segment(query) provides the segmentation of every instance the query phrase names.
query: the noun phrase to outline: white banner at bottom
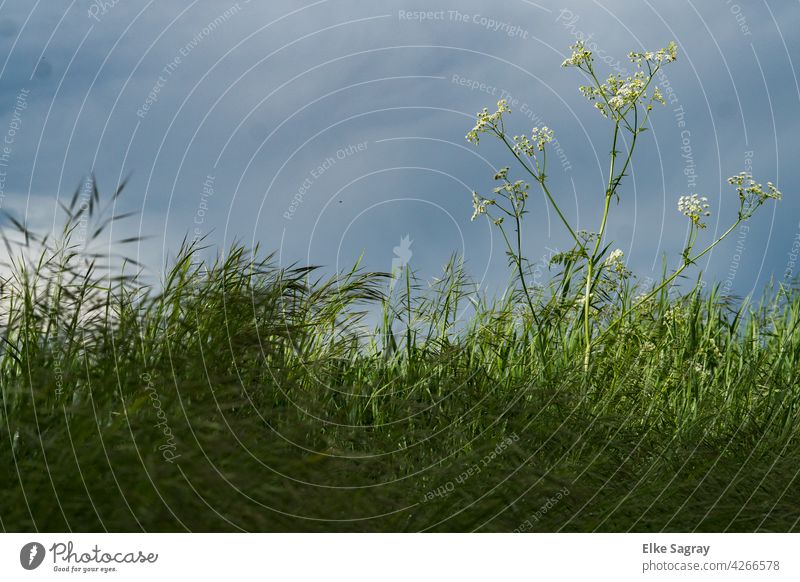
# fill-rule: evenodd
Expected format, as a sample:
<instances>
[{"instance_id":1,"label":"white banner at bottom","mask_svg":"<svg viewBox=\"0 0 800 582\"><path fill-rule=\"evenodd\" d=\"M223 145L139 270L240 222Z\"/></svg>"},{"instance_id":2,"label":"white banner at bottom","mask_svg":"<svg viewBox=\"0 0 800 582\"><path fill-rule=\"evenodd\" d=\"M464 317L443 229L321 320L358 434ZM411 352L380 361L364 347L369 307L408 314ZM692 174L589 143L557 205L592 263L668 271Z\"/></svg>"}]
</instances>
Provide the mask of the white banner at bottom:
<instances>
[{"instance_id":1,"label":"white banner at bottom","mask_svg":"<svg viewBox=\"0 0 800 582\"><path fill-rule=\"evenodd\" d=\"M699 581L754 580L775 581L800 579L798 548L800 538L795 535L771 534L6 534L0 535L0 580L63 580L156 581L196 575L201 580L314 580L358 582L424 580L439 581L534 580L676 580Z\"/></svg>"}]
</instances>

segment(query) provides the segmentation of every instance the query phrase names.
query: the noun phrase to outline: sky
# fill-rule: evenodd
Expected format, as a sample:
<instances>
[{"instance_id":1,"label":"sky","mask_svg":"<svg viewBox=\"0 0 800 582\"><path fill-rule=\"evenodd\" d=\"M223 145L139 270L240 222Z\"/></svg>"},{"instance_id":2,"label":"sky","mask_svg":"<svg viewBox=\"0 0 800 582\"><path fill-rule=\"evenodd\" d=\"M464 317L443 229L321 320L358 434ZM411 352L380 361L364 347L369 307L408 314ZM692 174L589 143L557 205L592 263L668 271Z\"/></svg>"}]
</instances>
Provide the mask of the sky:
<instances>
[{"instance_id":1,"label":"sky","mask_svg":"<svg viewBox=\"0 0 800 582\"><path fill-rule=\"evenodd\" d=\"M610 215L607 242L624 252L628 267L644 282L660 277L663 257L674 266L687 236L688 220L677 211L678 196L695 193L708 197L712 213L700 242L710 242L734 221L739 201L725 178L744 170L779 187L785 199L766 206L689 272L740 296L759 293L770 280L789 282L800 270L800 166L797 161L800 43L800 3L793 1L562 2L443 0L439 2L322 0L306 1L1 0L0 5L0 89L1 93L0 208L39 232L57 229L63 215L57 210L93 173L106 200L128 174L130 179L114 210L138 213L115 226L110 240L147 236L124 250L157 278L185 238L205 237L209 257L237 242L273 253L281 265L312 264L341 272L360 260L364 268L385 272L406 264L424 278L434 277L453 253L463 256L469 273L486 289L502 289L510 277L501 237L487 220L472 220L471 192L490 193L496 169L512 163L499 145L485 138L477 147L464 140L477 111L505 96L513 108L507 122L516 134L544 124L553 129L562 152L550 158L550 187L568 217L579 229L598 230L613 127L580 95L581 73L560 67L577 38L591 43L600 73L633 72L627 52L658 49L674 39L680 54L658 81L671 92L668 104L655 110ZM549 255L569 247L569 238L540 194L534 193L523 229L525 255L545 273Z\"/></svg>"}]
</instances>

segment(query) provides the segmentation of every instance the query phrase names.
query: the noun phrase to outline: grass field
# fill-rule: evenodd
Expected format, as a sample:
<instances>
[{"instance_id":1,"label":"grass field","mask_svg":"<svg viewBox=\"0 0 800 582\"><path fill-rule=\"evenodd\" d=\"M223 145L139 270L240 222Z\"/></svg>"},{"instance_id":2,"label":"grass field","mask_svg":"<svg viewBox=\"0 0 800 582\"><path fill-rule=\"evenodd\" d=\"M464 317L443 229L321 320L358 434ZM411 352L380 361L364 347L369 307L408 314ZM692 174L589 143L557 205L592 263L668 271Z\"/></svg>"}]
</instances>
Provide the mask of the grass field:
<instances>
[{"instance_id":1,"label":"grass field","mask_svg":"<svg viewBox=\"0 0 800 582\"><path fill-rule=\"evenodd\" d=\"M75 251L71 239L83 216L73 208L61 238L42 241L20 226L19 242L28 246L0 290L2 334L0 437L0 526L5 531L750 531L797 532L800 515L798 428L800 424L800 294L788 289L768 290L762 303L734 302L713 289L661 292L611 328L606 325L628 309L638 288L618 289L593 316L602 335L585 371L581 305L542 300L537 326L515 291L494 299L480 296L455 258L432 285L404 276L388 300L389 277L357 270L326 279L307 268L281 269L268 258L233 247L215 265L200 264L196 247L185 246L160 285L147 289L131 274L135 267L101 265L102 258ZM364 335L367 312L383 314L374 334Z\"/></svg>"}]
</instances>

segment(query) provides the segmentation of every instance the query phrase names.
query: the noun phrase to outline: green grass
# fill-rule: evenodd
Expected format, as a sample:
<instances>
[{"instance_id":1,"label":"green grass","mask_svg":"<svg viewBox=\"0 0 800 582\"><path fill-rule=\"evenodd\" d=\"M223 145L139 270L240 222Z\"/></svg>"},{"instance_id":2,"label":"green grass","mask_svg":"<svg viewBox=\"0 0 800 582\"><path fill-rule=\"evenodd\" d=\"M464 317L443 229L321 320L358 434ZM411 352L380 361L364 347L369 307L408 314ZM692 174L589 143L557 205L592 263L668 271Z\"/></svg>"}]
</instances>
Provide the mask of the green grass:
<instances>
[{"instance_id":1,"label":"green grass","mask_svg":"<svg viewBox=\"0 0 800 582\"><path fill-rule=\"evenodd\" d=\"M615 325L600 341L585 373L581 304L560 303L556 296L542 304L538 329L515 291L494 299L478 295L455 258L431 286L407 276L387 301L388 276L358 270L324 279L312 268L280 268L268 257L235 246L214 264L201 264L198 246L184 245L161 284L149 288L139 283L131 264L102 264L103 253L78 252L73 243L77 225L89 215L101 232L104 220L97 207L76 212L74 198L64 232L56 239L42 240L18 225L24 250L16 253L12 273L0 290L2 408L0 412L0 526L7 531L515 531L797 531L800 509L798 430L800 423L800 294L781 287L759 304L736 304L715 290L662 293ZM600 328L631 306L633 288L612 291L596 316ZM376 334L364 335L368 312L384 314Z\"/></svg>"}]
</instances>

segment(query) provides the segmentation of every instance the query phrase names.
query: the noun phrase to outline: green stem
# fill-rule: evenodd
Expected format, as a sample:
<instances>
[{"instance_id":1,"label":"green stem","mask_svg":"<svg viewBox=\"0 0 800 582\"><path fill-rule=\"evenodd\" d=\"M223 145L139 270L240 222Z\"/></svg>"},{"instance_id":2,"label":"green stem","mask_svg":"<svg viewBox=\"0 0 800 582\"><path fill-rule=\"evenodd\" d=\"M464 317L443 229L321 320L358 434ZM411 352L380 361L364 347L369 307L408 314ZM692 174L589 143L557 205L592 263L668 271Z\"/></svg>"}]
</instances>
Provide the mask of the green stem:
<instances>
[{"instance_id":1,"label":"green stem","mask_svg":"<svg viewBox=\"0 0 800 582\"><path fill-rule=\"evenodd\" d=\"M591 346L591 328L590 315L591 295L593 279L593 270L597 255L602 239L606 227L611 198L616 188L615 181L616 146L619 133L619 120L615 123L611 155L608 185L605 193L604 208L600 227L593 251L587 262L587 273L584 306L584 336L585 342L584 365L584 371L588 371L590 362ZM628 158L630 161L630 151Z\"/></svg>"},{"instance_id":2,"label":"green stem","mask_svg":"<svg viewBox=\"0 0 800 582\"><path fill-rule=\"evenodd\" d=\"M498 132L497 135L510 151L515 158L522 166L541 186L547 198L552 205L560 219L567 229L572 237L578 245L581 245L580 240L563 214L554 199L541 176L532 171L532 170L517 153L507 139L504 133Z\"/></svg>"},{"instance_id":3,"label":"green stem","mask_svg":"<svg viewBox=\"0 0 800 582\"><path fill-rule=\"evenodd\" d=\"M540 326L530 294L527 285L522 266L521 243L521 226L519 216L515 216L516 228L517 252L516 260L522 288L534 320L538 328Z\"/></svg>"},{"instance_id":4,"label":"green stem","mask_svg":"<svg viewBox=\"0 0 800 582\"><path fill-rule=\"evenodd\" d=\"M510 201L513 206L515 211L513 215L515 222L517 247L515 252L503 227L499 224L499 228L509 251L513 257L516 264L523 292L537 330L536 337L537 343L544 366L546 359L546 348L542 334L543 328L535 310L526 281L522 265L521 236L521 225L519 208L512 198Z\"/></svg>"},{"instance_id":5,"label":"green stem","mask_svg":"<svg viewBox=\"0 0 800 582\"><path fill-rule=\"evenodd\" d=\"M410 280L409 265L405 266L407 302L407 311L406 324L407 328L406 332L406 347L409 366L412 360L412 335L411 326L412 310L411 303Z\"/></svg>"},{"instance_id":6,"label":"green stem","mask_svg":"<svg viewBox=\"0 0 800 582\"><path fill-rule=\"evenodd\" d=\"M628 166L629 166L636 143L637 138L641 128L646 123L649 116L649 112L646 114L641 126L638 125L638 110L634 110L635 116L634 123L636 127L636 130L632 132L632 139L631 144L628 150L628 154L622 168L614 182L610 193L606 199L606 212L611 198L615 194L623 176L624 176ZM601 226L601 231L598 240L598 246L603 238L605 227L605 220ZM592 284L593 288L596 284L597 279Z\"/></svg>"}]
</instances>

